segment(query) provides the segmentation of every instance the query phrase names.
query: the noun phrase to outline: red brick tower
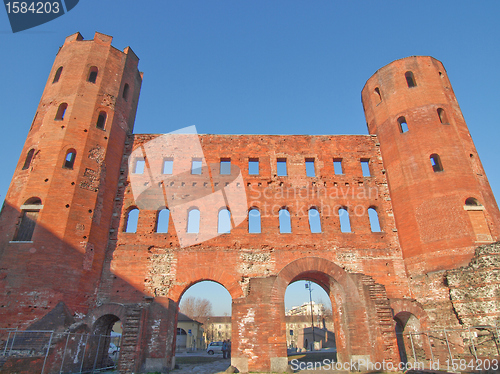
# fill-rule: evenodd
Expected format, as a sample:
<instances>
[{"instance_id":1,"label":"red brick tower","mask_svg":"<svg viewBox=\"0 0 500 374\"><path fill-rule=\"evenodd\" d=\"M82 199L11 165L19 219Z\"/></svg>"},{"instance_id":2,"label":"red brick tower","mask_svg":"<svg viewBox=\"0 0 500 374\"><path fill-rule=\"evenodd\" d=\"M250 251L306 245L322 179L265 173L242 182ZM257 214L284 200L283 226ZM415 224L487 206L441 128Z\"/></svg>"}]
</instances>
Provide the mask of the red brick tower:
<instances>
[{"instance_id":1,"label":"red brick tower","mask_svg":"<svg viewBox=\"0 0 500 374\"><path fill-rule=\"evenodd\" d=\"M500 214L489 184L443 65L432 57L414 56L395 61L377 71L367 82L362 92L362 99L369 132L378 136L389 186L396 224L407 269L410 275L427 273L431 271L454 268L465 265L473 255L475 247L482 243L490 243L500 239Z\"/></svg>"},{"instance_id":2,"label":"red brick tower","mask_svg":"<svg viewBox=\"0 0 500 374\"><path fill-rule=\"evenodd\" d=\"M132 132L143 74L137 71L138 58L128 46L123 53L111 46L112 37L97 32L93 40L84 40L80 33L68 37L58 52L10 186L0 218L0 262L10 265L0 270L0 311L6 318L0 317L4 321L15 321L17 327L26 327L33 321L40 318L62 300L73 313L86 313L93 304L96 290L99 284L118 182L126 135Z\"/></svg>"}]
</instances>

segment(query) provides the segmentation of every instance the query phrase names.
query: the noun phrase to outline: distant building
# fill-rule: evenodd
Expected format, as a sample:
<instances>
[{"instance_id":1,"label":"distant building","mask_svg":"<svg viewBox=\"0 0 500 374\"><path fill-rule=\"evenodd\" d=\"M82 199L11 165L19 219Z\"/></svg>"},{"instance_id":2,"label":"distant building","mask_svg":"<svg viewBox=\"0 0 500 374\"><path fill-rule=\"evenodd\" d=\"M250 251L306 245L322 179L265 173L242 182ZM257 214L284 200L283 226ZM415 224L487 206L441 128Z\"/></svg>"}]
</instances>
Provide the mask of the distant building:
<instances>
[{"instance_id":1,"label":"distant building","mask_svg":"<svg viewBox=\"0 0 500 374\"><path fill-rule=\"evenodd\" d=\"M231 339L231 316L217 316L215 317L208 317L204 323L205 337L205 341L207 344L214 341L222 341L227 339Z\"/></svg>"},{"instance_id":2,"label":"distant building","mask_svg":"<svg viewBox=\"0 0 500 374\"><path fill-rule=\"evenodd\" d=\"M290 310L285 313L286 316L305 315L311 315L311 309L313 309L313 314L317 316L321 316L325 314L325 310L326 310L323 304L321 303L315 303L313 300L312 303L309 302L305 303L300 306L296 306L291 308ZM311 303L312 304L312 308L311 307Z\"/></svg>"},{"instance_id":3,"label":"distant building","mask_svg":"<svg viewBox=\"0 0 500 374\"><path fill-rule=\"evenodd\" d=\"M318 314L314 317L315 335L313 340L312 336L311 319L310 315L295 315L291 316L287 315L285 318L286 324L286 330L287 348L304 348L309 349L312 341L319 342L319 347L335 347L334 324L331 316L323 316L318 318Z\"/></svg>"},{"instance_id":4,"label":"distant building","mask_svg":"<svg viewBox=\"0 0 500 374\"><path fill-rule=\"evenodd\" d=\"M192 319L184 314L179 312L178 317L177 329L176 346L177 350L191 350L202 349L205 347L203 338L204 336L203 324L202 323Z\"/></svg>"}]
</instances>

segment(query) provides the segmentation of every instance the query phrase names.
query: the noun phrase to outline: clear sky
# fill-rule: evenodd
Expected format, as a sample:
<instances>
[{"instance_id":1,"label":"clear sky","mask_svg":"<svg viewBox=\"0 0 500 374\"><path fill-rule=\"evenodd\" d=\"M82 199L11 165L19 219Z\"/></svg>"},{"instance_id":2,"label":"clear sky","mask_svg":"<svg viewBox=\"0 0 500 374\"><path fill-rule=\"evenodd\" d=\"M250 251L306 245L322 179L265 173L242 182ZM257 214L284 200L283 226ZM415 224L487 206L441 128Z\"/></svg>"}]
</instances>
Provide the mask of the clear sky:
<instances>
[{"instance_id":1,"label":"clear sky","mask_svg":"<svg viewBox=\"0 0 500 374\"><path fill-rule=\"evenodd\" d=\"M200 133L235 134L368 134L360 97L365 82L380 68L394 60L413 55L430 55L443 62L497 199L500 195L500 179L497 154L500 131L498 112L500 97L498 68L500 59L500 0L470 1L398 1L210 0L195 1L147 0L82 0L75 8L65 15L41 26L13 35L4 9L0 9L0 83L0 100L2 135L0 139L0 202L4 198L55 56L65 37L79 31L87 39L92 39L95 31L114 36L113 45L120 50L129 45L140 58L139 69L145 73L135 127L135 133L165 133L194 124Z\"/></svg>"}]
</instances>

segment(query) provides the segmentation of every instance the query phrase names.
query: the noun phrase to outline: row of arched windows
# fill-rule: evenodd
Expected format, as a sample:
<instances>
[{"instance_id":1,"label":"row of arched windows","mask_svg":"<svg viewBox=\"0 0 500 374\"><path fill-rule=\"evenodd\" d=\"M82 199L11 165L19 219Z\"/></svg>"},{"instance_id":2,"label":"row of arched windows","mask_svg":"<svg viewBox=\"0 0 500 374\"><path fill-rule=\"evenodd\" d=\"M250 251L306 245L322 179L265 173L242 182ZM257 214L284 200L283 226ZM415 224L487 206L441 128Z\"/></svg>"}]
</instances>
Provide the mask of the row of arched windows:
<instances>
[{"instance_id":1,"label":"row of arched windows","mask_svg":"<svg viewBox=\"0 0 500 374\"><path fill-rule=\"evenodd\" d=\"M64 120L65 114L69 105L66 103L61 103L58 108L56 115L54 119L58 121L60 121ZM106 120L107 118L107 114L105 111L101 111L98 116L96 123L96 128L103 130L105 129Z\"/></svg>"},{"instance_id":2,"label":"row of arched windows","mask_svg":"<svg viewBox=\"0 0 500 374\"><path fill-rule=\"evenodd\" d=\"M76 150L72 148L66 151L66 154L63 163L62 167L68 169L73 169L76 157ZM23 165L22 170L28 170L31 165L33 158L35 154L35 149L31 148L28 152Z\"/></svg>"},{"instance_id":3,"label":"row of arched windows","mask_svg":"<svg viewBox=\"0 0 500 374\"><path fill-rule=\"evenodd\" d=\"M98 76L99 70L97 66L91 66L88 71L87 78L87 82L95 84ZM53 79L52 84L58 83L60 79L63 71L63 66L60 66L57 70L55 74ZM128 83L125 83L122 93L122 98L126 101L128 100L129 90L130 88Z\"/></svg>"},{"instance_id":4,"label":"row of arched windows","mask_svg":"<svg viewBox=\"0 0 500 374\"><path fill-rule=\"evenodd\" d=\"M405 78L408 88L412 88L417 86L417 83L414 75L412 71L408 71L406 72L405 73ZM376 98L376 103L379 104L382 100L381 91L379 87L375 87L374 92L374 94ZM444 78L443 72L439 72L440 78Z\"/></svg>"},{"instance_id":5,"label":"row of arched windows","mask_svg":"<svg viewBox=\"0 0 500 374\"><path fill-rule=\"evenodd\" d=\"M400 133L405 133L409 131L409 129L407 121L405 117L406 116L400 116L397 120L398 126L399 124L399 129ZM449 125L449 121L445 111L443 108L437 108L437 115L441 124L445 125Z\"/></svg>"},{"instance_id":6,"label":"row of arched windows","mask_svg":"<svg viewBox=\"0 0 500 374\"><path fill-rule=\"evenodd\" d=\"M196 234L200 232L200 222L201 214L199 209L195 208L189 210L187 219L186 232ZM230 233L231 229L231 214L228 208L222 208L218 214L218 220L217 231L219 234ZM254 207L249 209L248 214L248 233L261 233L261 215L258 208ZM167 233L170 214L169 208L165 208L158 211L156 226L154 231L158 233ZM279 210L278 216L280 233L292 233L290 212L284 207ZM311 233L322 233L320 213L316 208L311 207L308 212L309 226ZM135 207L128 211L124 231L128 233L136 233L139 216L139 209ZM338 209L341 232L351 232L349 213L346 207L342 207ZM374 207L369 207L368 212L371 230L373 232L381 232L380 224L377 211Z\"/></svg>"}]
</instances>

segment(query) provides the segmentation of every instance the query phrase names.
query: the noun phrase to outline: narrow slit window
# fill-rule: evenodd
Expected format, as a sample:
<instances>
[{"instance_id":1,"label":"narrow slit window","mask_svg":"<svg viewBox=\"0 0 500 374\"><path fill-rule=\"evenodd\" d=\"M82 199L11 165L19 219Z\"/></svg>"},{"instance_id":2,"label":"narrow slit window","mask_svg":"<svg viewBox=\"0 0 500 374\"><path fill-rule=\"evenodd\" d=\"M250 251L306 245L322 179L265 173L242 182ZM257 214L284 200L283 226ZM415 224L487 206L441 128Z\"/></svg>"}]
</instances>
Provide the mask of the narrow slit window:
<instances>
[{"instance_id":1,"label":"narrow slit window","mask_svg":"<svg viewBox=\"0 0 500 374\"><path fill-rule=\"evenodd\" d=\"M97 121L96 126L98 129L104 130L107 116L106 112L102 111L99 114Z\"/></svg>"},{"instance_id":2,"label":"narrow slit window","mask_svg":"<svg viewBox=\"0 0 500 374\"><path fill-rule=\"evenodd\" d=\"M398 121L400 133L404 133L409 131L406 119L404 116L402 116L398 118Z\"/></svg>"},{"instance_id":3,"label":"narrow slit window","mask_svg":"<svg viewBox=\"0 0 500 374\"><path fill-rule=\"evenodd\" d=\"M443 167L441 162L440 157L438 154L432 154L430 157L431 164L434 172L439 172L443 171Z\"/></svg>"},{"instance_id":4,"label":"narrow slit window","mask_svg":"<svg viewBox=\"0 0 500 374\"><path fill-rule=\"evenodd\" d=\"M438 108L437 111L440 121L442 124L447 125L449 124L448 118L444 109L440 108Z\"/></svg>"},{"instance_id":5,"label":"narrow slit window","mask_svg":"<svg viewBox=\"0 0 500 374\"><path fill-rule=\"evenodd\" d=\"M371 231L374 232L381 232L380 223L379 219L378 214L375 208L371 207L368 210L369 219L370 223Z\"/></svg>"},{"instance_id":6,"label":"narrow slit window","mask_svg":"<svg viewBox=\"0 0 500 374\"><path fill-rule=\"evenodd\" d=\"M221 159L220 162L220 174L223 175L230 175L231 173L231 160L229 159Z\"/></svg>"},{"instance_id":7,"label":"narrow slit window","mask_svg":"<svg viewBox=\"0 0 500 374\"><path fill-rule=\"evenodd\" d=\"M198 174L198 175L202 174L202 160L200 159L193 159L192 161L191 174Z\"/></svg>"},{"instance_id":8,"label":"narrow slit window","mask_svg":"<svg viewBox=\"0 0 500 374\"><path fill-rule=\"evenodd\" d=\"M219 234L230 233L231 229L231 216L230 211L226 208L219 210L218 217L218 232Z\"/></svg>"},{"instance_id":9,"label":"narrow slit window","mask_svg":"<svg viewBox=\"0 0 500 374\"><path fill-rule=\"evenodd\" d=\"M307 177L314 177L316 176L315 171L315 162L314 158L309 158L305 160L306 166L306 173Z\"/></svg>"},{"instance_id":10,"label":"narrow slit window","mask_svg":"<svg viewBox=\"0 0 500 374\"><path fill-rule=\"evenodd\" d=\"M250 208L248 215L249 225L248 227L249 233L261 233L261 216L260 211L256 208L252 208L251 210Z\"/></svg>"},{"instance_id":11,"label":"narrow slit window","mask_svg":"<svg viewBox=\"0 0 500 374\"><path fill-rule=\"evenodd\" d=\"M145 165L145 160L143 159L138 159L135 161L135 165L133 173L136 174L142 174L144 173Z\"/></svg>"},{"instance_id":12,"label":"narrow slit window","mask_svg":"<svg viewBox=\"0 0 500 374\"><path fill-rule=\"evenodd\" d=\"M257 158L252 158L250 159L249 160L249 166L248 164L249 170L249 175L259 175L259 159Z\"/></svg>"},{"instance_id":13,"label":"narrow slit window","mask_svg":"<svg viewBox=\"0 0 500 374\"><path fill-rule=\"evenodd\" d=\"M309 224L311 233L320 233L322 232L321 227L321 222L320 215L317 209L315 208L311 208L308 213L309 219Z\"/></svg>"},{"instance_id":14,"label":"narrow slit window","mask_svg":"<svg viewBox=\"0 0 500 374\"><path fill-rule=\"evenodd\" d=\"M128 100L129 90L129 84L126 83L124 86L123 92L122 94L122 98L126 101Z\"/></svg>"},{"instance_id":15,"label":"narrow slit window","mask_svg":"<svg viewBox=\"0 0 500 374\"><path fill-rule=\"evenodd\" d=\"M337 158L333 160L334 166L334 171L335 175L342 175L343 173L342 160L341 158Z\"/></svg>"},{"instance_id":16,"label":"narrow slit window","mask_svg":"<svg viewBox=\"0 0 500 374\"><path fill-rule=\"evenodd\" d=\"M168 208L163 208L165 209L161 209L158 213L156 229L157 234L158 233L166 233L168 232L169 220L170 212Z\"/></svg>"},{"instance_id":17,"label":"narrow slit window","mask_svg":"<svg viewBox=\"0 0 500 374\"><path fill-rule=\"evenodd\" d=\"M375 95L376 99L376 103L378 104L382 101L380 89L377 86L374 90Z\"/></svg>"},{"instance_id":18,"label":"narrow slit window","mask_svg":"<svg viewBox=\"0 0 500 374\"><path fill-rule=\"evenodd\" d=\"M287 167L286 158L278 158L277 161L277 175L280 176L287 176Z\"/></svg>"},{"instance_id":19,"label":"narrow slit window","mask_svg":"<svg viewBox=\"0 0 500 374\"><path fill-rule=\"evenodd\" d=\"M40 209L43 207L39 198L29 198L21 208L22 215L21 216L20 222L15 235L13 241L27 242L32 241L32 237L35 229Z\"/></svg>"},{"instance_id":20,"label":"narrow slit window","mask_svg":"<svg viewBox=\"0 0 500 374\"><path fill-rule=\"evenodd\" d=\"M168 159L164 159L163 166L162 174L166 174L169 175L173 174L173 158L166 158Z\"/></svg>"},{"instance_id":21,"label":"narrow slit window","mask_svg":"<svg viewBox=\"0 0 500 374\"><path fill-rule=\"evenodd\" d=\"M128 211L127 216L126 224L125 228L125 232L130 233L136 233L137 231L138 222L139 216L139 209L135 208L133 208Z\"/></svg>"},{"instance_id":22,"label":"narrow slit window","mask_svg":"<svg viewBox=\"0 0 500 374\"><path fill-rule=\"evenodd\" d=\"M35 149L30 149L28 153L27 154L24 164L22 168L22 170L25 170L29 168L34 155Z\"/></svg>"},{"instance_id":23,"label":"narrow slit window","mask_svg":"<svg viewBox=\"0 0 500 374\"><path fill-rule=\"evenodd\" d=\"M62 66L58 68L54 76L53 82L51 83L57 83L59 81L63 68Z\"/></svg>"},{"instance_id":24,"label":"narrow slit window","mask_svg":"<svg viewBox=\"0 0 500 374\"><path fill-rule=\"evenodd\" d=\"M197 209L193 209L189 211L188 216L187 229L187 233L199 233L200 221L200 211Z\"/></svg>"},{"instance_id":25,"label":"narrow slit window","mask_svg":"<svg viewBox=\"0 0 500 374\"><path fill-rule=\"evenodd\" d=\"M370 177L371 175L369 161L371 160L367 159L361 159L360 162L361 162L363 177Z\"/></svg>"},{"instance_id":26,"label":"narrow slit window","mask_svg":"<svg viewBox=\"0 0 500 374\"><path fill-rule=\"evenodd\" d=\"M291 220L289 211L285 208L281 208L279 212L279 221L280 233L291 233Z\"/></svg>"},{"instance_id":27,"label":"narrow slit window","mask_svg":"<svg viewBox=\"0 0 500 374\"><path fill-rule=\"evenodd\" d=\"M73 149L71 149L67 151L63 166L65 168L69 169L73 169L74 164L76 157L76 151Z\"/></svg>"},{"instance_id":28,"label":"narrow slit window","mask_svg":"<svg viewBox=\"0 0 500 374\"><path fill-rule=\"evenodd\" d=\"M55 120L63 120L67 109L68 105L67 103L61 103L56 114Z\"/></svg>"},{"instance_id":29,"label":"narrow slit window","mask_svg":"<svg viewBox=\"0 0 500 374\"><path fill-rule=\"evenodd\" d=\"M346 208L340 208L338 212L339 214L340 226L341 232L346 233L351 232L351 228L349 214Z\"/></svg>"},{"instance_id":30,"label":"narrow slit window","mask_svg":"<svg viewBox=\"0 0 500 374\"><path fill-rule=\"evenodd\" d=\"M409 88L416 87L416 85L417 85L413 74L411 71L407 71L405 74L406 81Z\"/></svg>"},{"instance_id":31,"label":"narrow slit window","mask_svg":"<svg viewBox=\"0 0 500 374\"><path fill-rule=\"evenodd\" d=\"M87 81L91 83L96 83L96 81L98 74L98 69L96 66L92 66L89 70L88 78Z\"/></svg>"},{"instance_id":32,"label":"narrow slit window","mask_svg":"<svg viewBox=\"0 0 500 374\"><path fill-rule=\"evenodd\" d=\"M470 197L466 199L465 204L467 206L482 206L477 199L473 198L474 197Z\"/></svg>"}]
</instances>

